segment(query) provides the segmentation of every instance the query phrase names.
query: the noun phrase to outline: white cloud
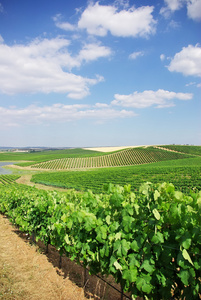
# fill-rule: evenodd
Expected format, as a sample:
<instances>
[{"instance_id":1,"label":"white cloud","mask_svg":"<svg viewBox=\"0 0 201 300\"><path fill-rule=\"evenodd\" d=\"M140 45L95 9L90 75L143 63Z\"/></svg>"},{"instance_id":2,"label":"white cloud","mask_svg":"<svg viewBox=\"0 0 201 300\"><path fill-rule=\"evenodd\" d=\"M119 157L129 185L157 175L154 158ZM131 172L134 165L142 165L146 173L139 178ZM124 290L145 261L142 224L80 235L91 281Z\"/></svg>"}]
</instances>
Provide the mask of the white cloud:
<instances>
[{"instance_id":1,"label":"white cloud","mask_svg":"<svg viewBox=\"0 0 201 300\"><path fill-rule=\"evenodd\" d=\"M101 57L107 57L111 55L112 53L111 49L107 47L103 46L102 46L99 44L85 44L83 48L80 52L79 55L79 59L82 61L92 61L97 59Z\"/></svg>"},{"instance_id":2,"label":"white cloud","mask_svg":"<svg viewBox=\"0 0 201 300\"><path fill-rule=\"evenodd\" d=\"M172 72L174 72L173 71L182 73L184 75L188 76L188 75L201 77L201 47L198 45L192 46L194 45L188 45L188 47L183 47L181 51L175 54L174 58L171 61L170 65L168 66L168 70Z\"/></svg>"},{"instance_id":3,"label":"white cloud","mask_svg":"<svg viewBox=\"0 0 201 300\"><path fill-rule=\"evenodd\" d=\"M172 92L160 89L156 91L149 90L145 90L145 91L140 93L138 92L134 92L133 94L125 95L115 94L115 99L110 103L113 105L118 105L123 107L138 108L145 108L149 107L154 106L158 108L162 108L175 106L174 102L172 100L176 99L181 100L191 100L193 96L192 94L186 93L180 93Z\"/></svg>"},{"instance_id":4,"label":"white cloud","mask_svg":"<svg viewBox=\"0 0 201 300\"><path fill-rule=\"evenodd\" d=\"M135 60L137 57L144 56L144 52L142 51L137 51L139 52L134 52L129 55L129 58Z\"/></svg>"},{"instance_id":5,"label":"white cloud","mask_svg":"<svg viewBox=\"0 0 201 300\"><path fill-rule=\"evenodd\" d=\"M196 21L200 21L201 19L201 0L189 0L187 3L187 11L188 17Z\"/></svg>"},{"instance_id":6,"label":"white cloud","mask_svg":"<svg viewBox=\"0 0 201 300\"><path fill-rule=\"evenodd\" d=\"M0 43L1 45L4 41L3 37L0 35Z\"/></svg>"},{"instance_id":7,"label":"white cloud","mask_svg":"<svg viewBox=\"0 0 201 300\"><path fill-rule=\"evenodd\" d=\"M172 11L175 11L180 9L181 7L182 9L183 3L185 0L166 0L163 2L165 2L167 7Z\"/></svg>"},{"instance_id":8,"label":"white cloud","mask_svg":"<svg viewBox=\"0 0 201 300\"><path fill-rule=\"evenodd\" d=\"M164 61L166 57L164 56L166 55L162 54L160 56L160 60L163 61Z\"/></svg>"},{"instance_id":9,"label":"white cloud","mask_svg":"<svg viewBox=\"0 0 201 300\"><path fill-rule=\"evenodd\" d=\"M117 7L109 5L101 5L97 2L94 4L92 3L84 10L78 23L78 27L81 29L86 29L89 34L94 35L102 36L106 36L109 31L113 36L126 37L146 37L151 34L155 33L155 28L156 22L153 18L152 14L154 7L152 6L143 6L136 9L133 7L129 9L124 9L120 11L117 10Z\"/></svg>"},{"instance_id":10,"label":"white cloud","mask_svg":"<svg viewBox=\"0 0 201 300\"><path fill-rule=\"evenodd\" d=\"M42 107L34 105L31 105L25 108L18 108L14 107L6 108L0 107L0 113L1 125L2 127L15 126L21 126L33 124L36 125L40 125L42 124L49 125L53 123L65 123L78 120L87 119L91 119L96 121L104 121L117 118L123 118L132 117L136 114L132 111L124 110L117 110L106 105L102 104L103 105L98 104L94 106L84 104L80 105L79 104L71 105L66 105L57 103L51 106L44 106Z\"/></svg>"},{"instance_id":11,"label":"white cloud","mask_svg":"<svg viewBox=\"0 0 201 300\"><path fill-rule=\"evenodd\" d=\"M41 40L37 39L33 40L30 44L24 45L16 45L10 46L0 43L0 91L5 94L26 93L39 93L37 92L48 93L54 92L57 93L66 93L70 98L80 99L89 94L89 87L103 80L103 76L97 76L92 79L73 74L71 71L73 67L80 67L83 61L96 60L100 57L105 57L110 55L112 50L99 44L93 44L85 45L76 56L73 57L68 51L68 46L70 45L70 41L60 37L52 39L45 39Z\"/></svg>"},{"instance_id":12,"label":"white cloud","mask_svg":"<svg viewBox=\"0 0 201 300\"><path fill-rule=\"evenodd\" d=\"M53 19L55 23L56 27L57 27L66 31L74 31L76 30L76 26L71 24L68 22L61 22L62 15L60 14L58 14L54 16Z\"/></svg>"},{"instance_id":13,"label":"white cloud","mask_svg":"<svg viewBox=\"0 0 201 300\"><path fill-rule=\"evenodd\" d=\"M4 12L4 9L2 4L0 2L0 13Z\"/></svg>"},{"instance_id":14,"label":"white cloud","mask_svg":"<svg viewBox=\"0 0 201 300\"><path fill-rule=\"evenodd\" d=\"M175 13L175 11L180 9L181 7L182 9L183 3L187 0L164 0L165 4L165 6L161 8L160 12L165 18L169 18L174 11Z\"/></svg>"},{"instance_id":15,"label":"white cloud","mask_svg":"<svg viewBox=\"0 0 201 300\"><path fill-rule=\"evenodd\" d=\"M165 4L165 6L161 8L160 12L165 18L169 18L171 15L173 13L178 10L179 10L185 5L187 8L187 13L188 17L196 21L197 21L201 20L201 0L164 0Z\"/></svg>"}]
</instances>

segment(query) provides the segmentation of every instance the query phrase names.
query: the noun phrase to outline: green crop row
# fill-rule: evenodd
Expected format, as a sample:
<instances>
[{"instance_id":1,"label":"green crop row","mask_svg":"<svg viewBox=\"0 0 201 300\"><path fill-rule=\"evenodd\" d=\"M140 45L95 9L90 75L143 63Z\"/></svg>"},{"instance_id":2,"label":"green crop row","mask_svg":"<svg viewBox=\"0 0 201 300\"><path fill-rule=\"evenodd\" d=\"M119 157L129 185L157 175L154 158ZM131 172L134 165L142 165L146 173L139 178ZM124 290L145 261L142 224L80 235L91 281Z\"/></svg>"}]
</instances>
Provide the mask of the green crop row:
<instances>
[{"instance_id":1,"label":"green crop row","mask_svg":"<svg viewBox=\"0 0 201 300\"><path fill-rule=\"evenodd\" d=\"M162 145L164 146L160 146L160 147L171 150L192 155L197 155L201 156L201 146L185 145Z\"/></svg>"},{"instance_id":2,"label":"green crop row","mask_svg":"<svg viewBox=\"0 0 201 300\"><path fill-rule=\"evenodd\" d=\"M22 230L30 234L34 232L35 236L46 244L52 244L62 253L88 268L91 274L112 275L116 281L121 284L123 290L130 292L133 298L138 297L155 300L164 299L173 299L198 300L201 292L201 193L195 193L191 191L186 195L176 190L172 184L166 184L154 185L150 183L141 186L137 195L130 191L130 186L123 187L110 185L107 186L107 194L96 195L91 192L80 194L74 192L62 193L38 190L34 188L17 185L1 186L0 191L0 211L8 216L12 222Z\"/></svg>"},{"instance_id":3,"label":"green crop row","mask_svg":"<svg viewBox=\"0 0 201 300\"><path fill-rule=\"evenodd\" d=\"M132 148L106 155L89 157L69 158L64 158L37 164L31 166L34 168L56 170L57 170L88 168L107 167L122 166L135 165L152 163L160 161L172 160L179 159L183 159L189 156L188 155L177 153L159 149L152 147L146 148Z\"/></svg>"},{"instance_id":4,"label":"green crop row","mask_svg":"<svg viewBox=\"0 0 201 300\"><path fill-rule=\"evenodd\" d=\"M156 183L165 181L173 183L177 189L186 192L190 189L195 188L199 190L201 189L201 181L200 177L201 171L201 158L197 157L193 158L173 161L160 162L152 164L128 167L103 168L77 172L73 171L63 172L42 173L33 175L32 180L33 182L67 188L73 188L85 191L89 189L96 193L101 193L103 190L103 185L106 183L110 183L122 185L131 184L133 191L138 190L140 185L144 182L150 181Z\"/></svg>"},{"instance_id":5,"label":"green crop row","mask_svg":"<svg viewBox=\"0 0 201 300\"><path fill-rule=\"evenodd\" d=\"M0 155L0 161L29 161L31 162L21 163L24 165L28 165L32 164L33 160L36 164L36 162L42 162L50 160L59 159L57 158L76 157L82 157L98 155L102 155L102 153L95 151L82 149L80 148L75 148L75 149L55 150L32 152L22 153L24 152L1 152Z\"/></svg>"},{"instance_id":6,"label":"green crop row","mask_svg":"<svg viewBox=\"0 0 201 300\"><path fill-rule=\"evenodd\" d=\"M18 175L0 175L0 184L1 184L5 185L10 184L17 180L20 176Z\"/></svg>"}]
</instances>

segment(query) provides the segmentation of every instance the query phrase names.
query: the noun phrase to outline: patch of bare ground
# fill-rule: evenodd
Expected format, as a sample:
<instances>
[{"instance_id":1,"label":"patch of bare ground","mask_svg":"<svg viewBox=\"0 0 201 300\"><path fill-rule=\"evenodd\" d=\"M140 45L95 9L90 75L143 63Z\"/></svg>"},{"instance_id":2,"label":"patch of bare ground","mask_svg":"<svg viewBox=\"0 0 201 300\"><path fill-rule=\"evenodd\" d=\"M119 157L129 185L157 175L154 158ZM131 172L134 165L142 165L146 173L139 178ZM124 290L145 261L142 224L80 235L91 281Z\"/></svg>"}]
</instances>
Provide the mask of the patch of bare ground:
<instances>
[{"instance_id":1,"label":"patch of bare ground","mask_svg":"<svg viewBox=\"0 0 201 300\"><path fill-rule=\"evenodd\" d=\"M48 190L56 190L60 191L65 192L68 190L66 189L57 187L49 186L41 184L36 184L32 182L31 183L31 179L32 175L28 174L24 175L23 175L18 179L16 181L17 183L22 184L28 185L30 186L34 186L39 189Z\"/></svg>"},{"instance_id":2,"label":"patch of bare ground","mask_svg":"<svg viewBox=\"0 0 201 300\"><path fill-rule=\"evenodd\" d=\"M120 293L95 276L91 276L85 273L83 268L64 256L60 259L60 255L53 246L48 245L48 253L45 253L46 247L40 242L31 245L29 236L17 230L9 221L6 217L0 214L0 299L5 300L62 300L83 300L87 299L100 300L118 300L122 299ZM106 278L110 283L114 284L113 278ZM116 289L120 289L119 285L115 285ZM127 296L122 298L126 300Z\"/></svg>"},{"instance_id":3,"label":"patch of bare ground","mask_svg":"<svg viewBox=\"0 0 201 300\"><path fill-rule=\"evenodd\" d=\"M9 223L8 219L1 215L0 216L0 271L0 299L11 299L22 300L26 299L33 300L37 299L44 300L48 299L73 300L83 300L87 298L84 295L84 290L68 279L58 275L57 270L48 260L48 257L38 252L36 247L31 245L23 240L16 232L16 229Z\"/></svg>"}]
</instances>

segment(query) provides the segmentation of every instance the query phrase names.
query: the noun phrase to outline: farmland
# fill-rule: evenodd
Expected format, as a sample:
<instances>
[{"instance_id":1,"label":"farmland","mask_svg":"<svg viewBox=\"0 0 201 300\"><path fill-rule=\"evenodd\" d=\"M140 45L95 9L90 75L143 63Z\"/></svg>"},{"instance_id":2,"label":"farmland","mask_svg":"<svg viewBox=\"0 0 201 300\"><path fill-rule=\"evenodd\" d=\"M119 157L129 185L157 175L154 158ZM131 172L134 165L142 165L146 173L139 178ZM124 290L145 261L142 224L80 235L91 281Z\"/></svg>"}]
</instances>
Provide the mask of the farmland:
<instances>
[{"instance_id":1,"label":"farmland","mask_svg":"<svg viewBox=\"0 0 201 300\"><path fill-rule=\"evenodd\" d=\"M201 157L197 157L193 158L189 158L169 161L165 161L156 163L137 166L120 167L110 168L100 168L81 171L56 172L42 173L33 175L32 182L68 188L74 188L78 190L85 190L89 189L96 193L103 192L103 187L105 183L110 183L123 185L130 184L133 190L137 190L143 182L150 181L155 183L164 181L173 183L179 190L186 191L193 188L201 189L201 182L200 178L201 170Z\"/></svg>"},{"instance_id":2,"label":"farmland","mask_svg":"<svg viewBox=\"0 0 201 300\"><path fill-rule=\"evenodd\" d=\"M173 295L175 299L198 299L201 292L200 281L201 275L200 244L201 246L200 215L201 210L200 193L192 192L185 194L176 190L173 184L156 184L146 183L141 186L137 194L132 193L129 185L122 187L109 184L107 188L107 193L98 195L88 192L83 194L72 191L66 193L50 192L15 184L0 188L0 211L9 216L9 218L20 230L28 233L43 241L46 245L50 244L55 246L60 252L80 264L89 269L90 274L112 275L116 282L120 284L123 290L129 292L134 297L141 297L152 300L157 299L164 299L169 300Z\"/></svg>"},{"instance_id":3,"label":"farmland","mask_svg":"<svg viewBox=\"0 0 201 300\"><path fill-rule=\"evenodd\" d=\"M17 175L0 175L0 184L6 185L9 184L13 183L21 176Z\"/></svg>"},{"instance_id":4,"label":"farmland","mask_svg":"<svg viewBox=\"0 0 201 300\"><path fill-rule=\"evenodd\" d=\"M164 149L160 149L152 147L145 148L132 148L119 151L109 154L94 156L84 157L64 158L53 160L47 161L43 163L33 164L31 168L45 169L54 170L77 169L87 168L108 167L113 167L133 165L137 165L153 163L160 161L183 159L189 157L188 154L174 152L168 151Z\"/></svg>"},{"instance_id":5,"label":"farmland","mask_svg":"<svg viewBox=\"0 0 201 300\"><path fill-rule=\"evenodd\" d=\"M68 158L72 157L72 158L89 156L102 155L102 153L100 152L90 150L86 150L79 148L75 148L75 149L55 150L46 151L32 152L23 153L21 152L1 152L0 155L0 161L25 161L27 162L22 165L29 165L38 162L42 162L56 159L61 158Z\"/></svg>"},{"instance_id":6,"label":"farmland","mask_svg":"<svg viewBox=\"0 0 201 300\"><path fill-rule=\"evenodd\" d=\"M201 235L200 227L201 199L201 183L200 179L201 169L201 147L181 149L176 148L167 150L167 146L156 148L152 147L129 149L104 154L82 149L65 150L60 152L32 153L19 155L21 161L26 159L26 169L21 165L19 172L31 175L33 183L39 183L55 186L55 191L46 191L14 182L21 175L0 175L0 211L8 216L11 221L22 231L34 236L46 245L51 244L63 254L81 264L89 269L90 274L112 275L116 282L120 284L123 290L134 297L143 297L147 299L170 299L173 295L175 299L199 299L201 291L200 283L201 273L200 247ZM56 187L67 187L66 193L56 191ZM71 161L71 165L67 165L67 161ZM75 191L80 189L81 193ZM71 188L76 190L67 190Z\"/></svg>"}]
</instances>

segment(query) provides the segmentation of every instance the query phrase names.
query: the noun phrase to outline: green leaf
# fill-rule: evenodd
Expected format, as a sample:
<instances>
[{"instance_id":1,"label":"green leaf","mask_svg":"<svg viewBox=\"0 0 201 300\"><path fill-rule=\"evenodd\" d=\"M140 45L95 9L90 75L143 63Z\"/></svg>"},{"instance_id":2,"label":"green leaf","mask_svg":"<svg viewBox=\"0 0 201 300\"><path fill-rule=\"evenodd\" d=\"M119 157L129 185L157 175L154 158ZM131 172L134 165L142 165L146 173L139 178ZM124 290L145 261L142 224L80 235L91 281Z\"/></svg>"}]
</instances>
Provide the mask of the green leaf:
<instances>
[{"instance_id":1,"label":"green leaf","mask_svg":"<svg viewBox=\"0 0 201 300\"><path fill-rule=\"evenodd\" d=\"M190 276L188 270L181 270L179 274L178 273L178 277L180 277L182 282L183 282L184 285L188 286L189 284L189 282L188 281Z\"/></svg>"},{"instance_id":2,"label":"green leaf","mask_svg":"<svg viewBox=\"0 0 201 300\"><path fill-rule=\"evenodd\" d=\"M201 198L200 196L197 200L198 208L201 209Z\"/></svg>"},{"instance_id":3,"label":"green leaf","mask_svg":"<svg viewBox=\"0 0 201 300\"><path fill-rule=\"evenodd\" d=\"M66 234L64 238L64 239L67 244L71 244L69 238L68 234Z\"/></svg>"},{"instance_id":4,"label":"green leaf","mask_svg":"<svg viewBox=\"0 0 201 300\"><path fill-rule=\"evenodd\" d=\"M133 206L135 210L136 215L139 215L139 210L140 206L138 204L134 203Z\"/></svg>"},{"instance_id":5,"label":"green leaf","mask_svg":"<svg viewBox=\"0 0 201 300\"><path fill-rule=\"evenodd\" d=\"M106 218L106 222L109 226L111 223L110 218L111 220L110 215L107 215Z\"/></svg>"},{"instance_id":6,"label":"green leaf","mask_svg":"<svg viewBox=\"0 0 201 300\"><path fill-rule=\"evenodd\" d=\"M131 249L135 251L136 252L140 251L138 250L140 249L136 240L134 240L131 244Z\"/></svg>"},{"instance_id":7,"label":"green leaf","mask_svg":"<svg viewBox=\"0 0 201 300\"><path fill-rule=\"evenodd\" d=\"M178 191L176 191L175 190L174 195L177 200L181 200L183 197L183 196L182 192Z\"/></svg>"},{"instance_id":8,"label":"green leaf","mask_svg":"<svg viewBox=\"0 0 201 300\"><path fill-rule=\"evenodd\" d=\"M124 238L121 242L122 251L122 255L125 256L126 256L128 251L130 248L130 242L127 242Z\"/></svg>"},{"instance_id":9,"label":"green leaf","mask_svg":"<svg viewBox=\"0 0 201 300\"><path fill-rule=\"evenodd\" d=\"M115 234L115 240L120 240L121 238L122 233L120 232L119 232Z\"/></svg>"},{"instance_id":10,"label":"green leaf","mask_svg":"<svg viewBox=\"0 0 201 300\"><path fill-rule=\"evenodd\" d=\"M142 265L141 268L142 270L144 268L147 272L152 273L153 273L153 272L155 269L155 267L149 263L149 260L145 260Z\"/></svg>"},{"instance_id":11,"label":"green leaf","mask_svg":"<svg viewBox=\"0 0 201 300\"><path fill-rule=\"evenodd\" d=\"M186 249L190 249L189 248L191 244L191 240L192 242L191 238L187 238L182 242L182 246Z\"/></svg>"},{"instance_id":12,"label":"green leaf","mask_svg":"<svg viewBox=\"0 0 201 300\"><path fill-rule=\"evenodd\" d=\"M133 217L129 216L125 216L124 218L123 216L123 221L122 222L124 229L126 232L130 232L131 228L132 222L134 219Z\"/></svg>"},{"instance_id":13,"label":"green leaf","mask_svg":"<svg viewBox=\"0 0 201 300\"><path fill-rule=\"evenodd\" d=\"M189 263L191 263L194 267L194 265L191 259L189 254L186 249L184 249L182 250L182 254L184 258L185 259L189 261Z\"/></svg>"},{"instance_id":14,"label":"green leaf","mask_svg":"<svg viewBox=\"0 0 201 300\"><path fill-rule=\"evenodd\" d=\"M154 215L154 217L158 220L160 220L160 214L157 209L153 209L153 211L152 211Z\"/></svg>"},{"instance_id":15,"label":"green leaf","mask_svg":"<svg viewBox=\"0 0 201 300\"><path fill-rule=\"evenodd\" d=\"M122 278L129 281L129 283L132 283L136 281L138 273L137 269L133 269L129 270L125 270L123 271Z\"/></svg>"},{"instance_id":16,"label":"green leaf","mask_svg":"<svg viewBox=\"0 0 201 300\"><path fill-rule=\"evenodd\" d=\"M138 277L136 281L136 283L137 289L143 292L148 294L151 293L151 292L153 288L153 286L149 283L151 279L151 277L149 277L145 275L146 276L140 277Z\"/></svg>"},{"instance_id":17,"label":"green leaf","mask_svg":"<svg viewBox=\"0 0 201 300\"><path fill-rule=\"evenodd\" d=\"M114 265L116 269L121 271L122 270L122 266L117 262L119 261L115 261L114 264Z\"/></svg>"},{"instance_id":18,"label":"green leaf","mask_svg":"<svg viewBox=\"0 0 201 300\"><path fill-rule=\"evenodd\" d=\"M164 243L164 238L162 233L158 232L156 232L156 234L152 237L151 242L153 242L155 244Z\"/></svg>"},{"instance_id":19,"label":"green leaf","mask_svg":"<svg viewBox=\"0 0 201 300\"><path fill-rule=\"evenodd\" d=\"M154 194L154 198L155 202L160 196L160 192L159 194L158 190L155 190Z\"/></svg>"}]
</instances>

